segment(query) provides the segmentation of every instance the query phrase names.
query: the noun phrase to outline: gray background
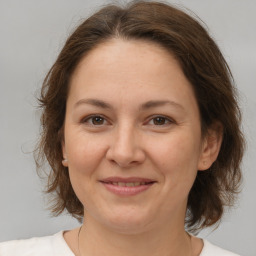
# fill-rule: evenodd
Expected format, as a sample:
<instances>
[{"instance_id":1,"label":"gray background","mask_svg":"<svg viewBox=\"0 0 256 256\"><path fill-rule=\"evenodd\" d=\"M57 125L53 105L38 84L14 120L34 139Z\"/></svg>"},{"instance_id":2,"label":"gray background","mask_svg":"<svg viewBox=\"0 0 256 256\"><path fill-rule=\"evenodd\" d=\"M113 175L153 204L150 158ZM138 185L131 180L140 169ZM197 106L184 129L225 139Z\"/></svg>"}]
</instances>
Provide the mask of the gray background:
<instances>
[{"instance_id":1,"label":"gray background","mask_svg":"<svg viewBox=\"0 0 256 256\"><path fill-rule=\"evenodd\" d=\"M38 92L44 76L57 56L67 36L76 25L85 17L95 11L98 6L109 1L81 0L46 0L42 1L28 0L1 0L0 5L0 104L0 157L1 161L0 182L0 241L46 235L77 226L78 222L67 216L52 218L46 208L46 200L41 193L42 184L36 174L32 151L39 133L39 117L36 108L35 96ZM200 0L182 0L180 1L168 1L186 6L195 12L208 26L210 31L222 50L233 72L236 82L241 94L241 105L244 115L244 130L247 138L248 148L243 162L244 180L243 191L235 209L226 214L219 228L213 232L209 230L200 233L201 236L221 246L246 256L256 256L256 224L255 220L256 212L256 190L255 186L256 176L255 168L256 162L256 102L255 98L256 90L255 82L256 78L256 15L256 0Z\"/></svg>"}]
</instances>

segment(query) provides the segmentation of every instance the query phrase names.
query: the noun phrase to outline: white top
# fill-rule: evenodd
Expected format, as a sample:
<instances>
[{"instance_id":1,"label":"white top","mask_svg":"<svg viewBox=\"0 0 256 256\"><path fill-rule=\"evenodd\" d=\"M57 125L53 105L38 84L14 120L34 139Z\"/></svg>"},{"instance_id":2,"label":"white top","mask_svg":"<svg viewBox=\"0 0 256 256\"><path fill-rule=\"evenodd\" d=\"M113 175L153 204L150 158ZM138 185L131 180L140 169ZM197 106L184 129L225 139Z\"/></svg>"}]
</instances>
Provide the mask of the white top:
<instances>
[{"instance_id":1,"label":"white top","mask_svg":"<svg viewBox=\"0 0 256 256\"><path fill-rule=\"evenodd\" d=\"M63 231L51 236L39 237L23 240L16 240L4 242L0 243L0 256L60 256L75 256L69 247L64 239L63 235ZM240 256L238 255L220 248L212 244L206 240L203 240L204 246L200 255L201 256Z\"/></svg>"}]
</instances>

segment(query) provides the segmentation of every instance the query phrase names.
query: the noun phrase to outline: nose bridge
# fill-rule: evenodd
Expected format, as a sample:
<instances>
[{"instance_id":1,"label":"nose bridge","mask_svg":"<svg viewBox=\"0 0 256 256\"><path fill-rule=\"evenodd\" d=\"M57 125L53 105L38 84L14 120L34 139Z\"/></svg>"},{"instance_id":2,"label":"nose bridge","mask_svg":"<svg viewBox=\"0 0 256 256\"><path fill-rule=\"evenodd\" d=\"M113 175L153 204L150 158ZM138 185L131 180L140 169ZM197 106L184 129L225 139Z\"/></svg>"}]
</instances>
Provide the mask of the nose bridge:
<instances>
[{"instance_id":1,"label":"nose bridge","mask_svg":"<svg viewBox=\"0 0 256 256\"><path fill-rule=\"evenodd\" d=\"M134 125L131 124L127 122L124 123L119 125L116 130L116 136L114 137L115 141L114 142L114 146L119 153L120 151L120 155L123 151L123 154L128 156L128 155L132 154L136 147L135 142L136 133Z\"/></svg>"},{"instance_id":2,"label":"nose bridge","mask_svg":"<svg viewBox=\"0 0 256 256\"><path fill-rule=\"evenodd\" d=\"M138 129L132 123L127 121L128 122L123 122L118 125L117 126L114 130L114 134L108 154L108 156L111 160L115 162L120 166L125 167L130 165L133 164L142 162L144 159L144 154L142 148L142 144L141 146L139 142L139 138Z\"/></svg>"}]
</instances>

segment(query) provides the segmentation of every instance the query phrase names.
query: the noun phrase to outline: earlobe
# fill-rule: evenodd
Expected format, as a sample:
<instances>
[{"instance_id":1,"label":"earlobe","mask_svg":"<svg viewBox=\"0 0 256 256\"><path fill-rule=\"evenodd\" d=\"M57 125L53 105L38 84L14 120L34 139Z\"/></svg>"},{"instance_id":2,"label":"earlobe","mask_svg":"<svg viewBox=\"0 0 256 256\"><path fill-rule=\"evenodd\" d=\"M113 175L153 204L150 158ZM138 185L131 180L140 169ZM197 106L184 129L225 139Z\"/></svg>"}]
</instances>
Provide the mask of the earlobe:
<instances>
[{"instance_id":1,"label":"earlobe","mask_svg":"<svg viewBox=\"0 0 256 256\"><path fill-rule=\"evenodd\" d=\"M63 157L62 164L64 167L68 167L68 160L65 148L65 144L63 140L62 142L62 153Z\"/></svg>"},{"instance_id":2,"label":"earlobe","mask_svg":"<svg viewBox=\"0 0 256 256\"><path fill-rule=\"evenodd\" d=\"M60 130L58 132L58 137L61 142L62 154L63 157L62 164L64 167L68 167L68 159L65 145L64 134L64 126L62 126Z\"/></svg>"},{"instance_id":3,"label":"earlobe","mask_svg":"<svg viewBox=\"0 0 256 256\"><path fill-rule=\"evenodd\" d=\"M198 169L199 171L203 171L209 169L213 163L217 158L221 147L223 135L223 127L221 123L217 122L215 122L208 130L206 134L202 145L202 149L200 157L198 164Z\"/></svg>"},{"instance_id":4,"label":"earlobe","mask_svg":"<svg viewBox=\"0 0 256 256\"><path fill-rule=\"evenodd\" d=\"M65 167L68 167L68 159L66 158L65 157L62 161L62 165Z\"/></svg>"}]
</instances>

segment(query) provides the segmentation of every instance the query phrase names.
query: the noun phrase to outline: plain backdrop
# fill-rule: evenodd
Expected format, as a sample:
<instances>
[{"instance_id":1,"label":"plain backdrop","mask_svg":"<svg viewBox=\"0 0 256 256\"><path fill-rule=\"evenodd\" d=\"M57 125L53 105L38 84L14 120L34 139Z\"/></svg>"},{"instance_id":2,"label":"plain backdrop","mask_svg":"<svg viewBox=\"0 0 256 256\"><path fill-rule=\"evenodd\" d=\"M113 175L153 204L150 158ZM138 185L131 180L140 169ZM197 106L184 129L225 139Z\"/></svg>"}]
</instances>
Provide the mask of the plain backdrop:
<instances>
[{"instance_id":1,"label":"plain backdrop","mask_svg":"<svg viewBox=\"0 0 256 256\"><path fill-rule=\"evenodd\" d=\"M86 17L94 12L99 6L110 2L101 0L41 0L0 0L0 141L0 241L41 236L52 234L64 229L69 229L80 225L77 221L66 215L55 218L51 217L50 213L47 209L47 200L42 193L43 185L37 175L32 152L39 134L39 114L36 107L37 103L35 98L42 83L43 78L55 60L67 37L75 27ZM169 2L187 7L197 14L207 25L211 34L215 38L230 66L240 93L240 103L243 113L243 127L247 140L247 149L243 163L244 182L240 200L237 204L236 208L226 214L217 230L205 230L198 235L203 237L220 246L246 256L256 256L256 224L255 220L256 212L256 173L255 169L256 163L256 83L256 0L187 0L173 1Z\"/></svg>"}]
</instances>

